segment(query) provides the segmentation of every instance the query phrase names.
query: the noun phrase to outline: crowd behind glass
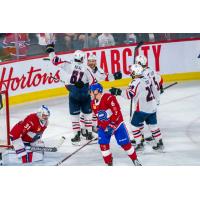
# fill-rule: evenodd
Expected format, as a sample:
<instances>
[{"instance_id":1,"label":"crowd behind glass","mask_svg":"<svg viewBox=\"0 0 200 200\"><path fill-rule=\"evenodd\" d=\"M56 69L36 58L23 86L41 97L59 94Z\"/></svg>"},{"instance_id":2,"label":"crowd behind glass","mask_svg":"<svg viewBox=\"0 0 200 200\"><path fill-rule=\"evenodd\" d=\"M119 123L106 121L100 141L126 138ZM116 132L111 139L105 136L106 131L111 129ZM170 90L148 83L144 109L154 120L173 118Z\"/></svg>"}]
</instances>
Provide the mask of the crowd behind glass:
<instances>
[{"instance_id":1,"label":"crowd behind glass","mask_svg":"<svg viewBox=\"0 0 200 200\"><path fill-rule=\"evenodd\" d=\"M73 50L95 48L99 47L114 46L126 44L130 44L142 41L147 42L156 42L177 39L177 40L187 38L200 38L200 33L55 33L51 34L41 33L0 33L0 62L25 58L31 56L41 55L45 54L45 47L47 43L51 40L55 42L55 52L65 52Z\"/></svg>"}]
</instances>

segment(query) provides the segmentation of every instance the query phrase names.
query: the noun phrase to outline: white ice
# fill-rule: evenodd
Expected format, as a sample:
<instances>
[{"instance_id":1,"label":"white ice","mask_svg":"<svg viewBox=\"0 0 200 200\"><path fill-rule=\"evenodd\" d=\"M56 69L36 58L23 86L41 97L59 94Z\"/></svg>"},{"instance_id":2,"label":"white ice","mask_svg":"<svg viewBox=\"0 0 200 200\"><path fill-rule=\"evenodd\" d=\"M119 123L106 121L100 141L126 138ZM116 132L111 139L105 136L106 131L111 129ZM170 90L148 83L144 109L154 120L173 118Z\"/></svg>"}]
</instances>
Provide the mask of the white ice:
<instances>
[{"instance_id":1,"label":"white ice","mask_svg":"<svg viewBox=\"0 0 200 200\"><path fill-rule=\"evenodd\" d=\"M163 137L165 148L165 153L154 152L150 145L146 144L144 153L138 156L143 166L167 166L182 165L186 166L193 165L200 165L200 95L200 81L191 81L189 82L181 82L165 91L161 98L161 103L158 112L158 121ZM43 104L47 105L51 111L50 123L44 134L43 139L47 146L54 145L62 136L66 136L66 141L57 153L45 153L45 157L44 161L31 164L34 165L54 165L79 147L71 145L70 138L73 136L68 108L68 97L60 97L11 107L11 126L12 126L27 115L35 111ZM104 164L98 144L93 144L84 148L64 162L63 165L72 166L104 166ZM111 141L111 149L114 159L114 165L132 166L132 162L123 150L116 143L114 136ZM118 97L126 123L128 129L130 129L129 120L129 101L122 98L123 97ZM145 135L148 136L150 135L147 128L145 128Z\"/></svg>"}]
</instances>

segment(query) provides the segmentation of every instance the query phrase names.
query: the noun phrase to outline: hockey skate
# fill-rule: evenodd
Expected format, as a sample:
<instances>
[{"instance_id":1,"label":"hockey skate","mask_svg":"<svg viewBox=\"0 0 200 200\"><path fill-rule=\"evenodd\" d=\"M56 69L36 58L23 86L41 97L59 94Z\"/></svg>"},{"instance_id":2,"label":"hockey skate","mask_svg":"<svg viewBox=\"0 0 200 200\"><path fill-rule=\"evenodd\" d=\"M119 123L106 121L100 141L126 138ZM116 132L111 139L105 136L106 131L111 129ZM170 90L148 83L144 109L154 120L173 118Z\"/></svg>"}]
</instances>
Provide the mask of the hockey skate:
<instances>
[{"instance_id":1,"label":"hockey skate","mask_svg":"<svg viewBox=\"0 0 200 200\"><path fill-rule=\"evenodd\" d=\"M132 160L134 165L137 166L142 166L142 165L138 159L134 160Z\"/></svg>"},{"instance_id":2,"label":"hockey skate","mask_svg":"<svg viewBox=\"0 0 200 200\"><path fill-rule=\"evenodd\" d=\"M144 139L147 143L152 144L152 143L154 140L153 136L150 136Z\"/></svg>"},{"instance_id":3,"label":"hockey skate","mask_svg":"<svg viewBox=\"0 0 200 200\"><path fill-rule=\"evenodd\" d=\"M91 140L95 137L92 135L92 132L88 132L88 130L86 130L86 140Z\"/></svg>"},{"instance_id":4,"label":"hockey skate","mask_svg":"<svg viewBox=\"0 0 200 200\"><path fill-rule=\"evenodd\" d=\"M136 142L135 139L133 139L130 141L133 146L136 146Z\"/></svg>"},{"instance_id":5,"label":"hockey skate","mask_svg":"<svg viewBox=\"0 0 200 200\"><path fill-rule=\"evenodd\" d=\"M111 161L111 162L106 165L110 166L113 166L113 157Z\"/></svg>"},{"instance_id":6,"label":"hockey skate","mask_svg":"<svg viewBox=\"0 0 200 200\"><path fill-rule=\"evenodd\" d=\"M71 139L72 144L76 144L80 143L80 131L78 131L76 135Z\"/></svg>"},{"instance_id":7,"label":"hockey skate","mask_svg":"<svg viewBox=\"0 0 200 200\"><path fill-rule=\"evenodd\" d=\"M144 148L144 146L142 142L138 144L136 144L135 150L138 154L139 153L143 152Z\"/></svg>"},{"instance_id":8,"label":"hockey skate","mask_svg":"<svg viewBox=\"0 0 200 200\"><path fill-rule=\"evenodd\" d=\"M92 126L92 132L97 133L97 127L96 126Z\"/></svg>"},{"instance_id":9,"label":"hockey skate","mask_svg":"<svg viewBox=\"0 0 200 200\"><path fill-rule=\"evenodd\" d=\"M164 148L164 145L162 139L160 139L158 143L157 143L152 147L153 149L154 150L163 152Z\"/></svg>"},{"instance_id":10,"label":"hockey skate","mask_svg":"<svg viewBox=\"0 0 200 200\"><path fill-rule=\"evenodd\" d=\"M81 129L81 135L84 137L86 137L86 129Z\"/></svg>"}]
</instances>

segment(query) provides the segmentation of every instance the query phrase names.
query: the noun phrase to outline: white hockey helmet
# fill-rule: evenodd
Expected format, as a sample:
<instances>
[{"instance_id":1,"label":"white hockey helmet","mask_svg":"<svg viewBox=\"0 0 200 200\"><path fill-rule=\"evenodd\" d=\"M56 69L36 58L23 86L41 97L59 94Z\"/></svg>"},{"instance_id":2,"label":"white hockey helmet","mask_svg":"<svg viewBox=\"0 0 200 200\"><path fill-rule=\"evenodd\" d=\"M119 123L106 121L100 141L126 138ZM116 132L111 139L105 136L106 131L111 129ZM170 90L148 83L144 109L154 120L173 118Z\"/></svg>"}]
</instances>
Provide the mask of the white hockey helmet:
<instances>
[{"instance_id":1,"label":"white hockey helmet","mask_svg":"<svg viewBox=\"0 0 200 200\"><path fill-rule=\"evenodd\" d=\"M88 60L95 60L96 62L97 58L95 54L90 54L88 58Z\"/></svg>"},{"instance_id":2,"label":"white hockey helmet","mask_svg":"<svg viewBox=\"0 0 200 200\"><path fill-rule=\"evenodd\" d=\"M38 118L42 121L47 121L50 116L50 112L47 106L43 105L42 105L37 112L37 114Z\"/></svg>"},{"instance_id":3,"label":"white hockey helmet","mask_svg":"<svg viewBox=\"0 0 200 200\"><path fill-rule=\"evenodd\" d=\"M135 60L136 64L139 64L143 66L146 66L147 62L147 60L146 56L142 55L138 55Z\"/></svg>"},{"instance_id":4,"label":"white hockey helmet","mask_svg":"<svg viewBox=\"0 0 200 200\"><path fill-rule=\"evenodd\" d=\"M143 70L144 70L142 66L138 64L132 64L134 65L130 66L130 70L131 74L130 74L132 78L135 78L135 76L139 76L143 75Z\"/></svg>"},{"instance_id":5,"label":"white hockey helmet","mask_svg":"<svg viewBox=\"0 0 200 200\"><path fill-rule=\"evenodd\" d=\"M84 52L80 50L77 50L75 51L73 56L75 61L83 62L85 57L85 56Z\"/></svg>"}]
</instances>

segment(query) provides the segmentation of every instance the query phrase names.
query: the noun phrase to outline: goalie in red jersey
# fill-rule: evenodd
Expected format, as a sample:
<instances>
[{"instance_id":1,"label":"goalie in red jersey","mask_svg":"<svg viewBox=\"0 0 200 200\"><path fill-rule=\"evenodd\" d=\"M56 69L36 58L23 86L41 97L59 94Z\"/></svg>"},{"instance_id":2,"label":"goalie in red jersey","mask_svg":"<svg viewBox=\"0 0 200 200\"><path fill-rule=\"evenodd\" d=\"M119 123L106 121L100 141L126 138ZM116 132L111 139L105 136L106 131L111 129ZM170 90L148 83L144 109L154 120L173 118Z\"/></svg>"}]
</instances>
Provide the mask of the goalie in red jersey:
<instances>
[{"instance_id":1,"label":"goalie in red jersey","mask_svg":"<svg viewBox=\"0 0 200 200\"><path fill-rule=\"evenodd\" d=\"M90 86L90 94L93 100L92 99L91 106L93 111L96 115L98 119L98 141L103 157L104 161L107 165L111 166L113 165L113 161L112 154L110 151L110 140L112 135L114 135L118 144L119 145L125 150L133 162L133 164L137 166L141 166L140 162L138 161L136 153L134 147L131 145L127 130L124 123L122 114L118 103L116 97L108 93L103 93L103 88L101 84L97 83L96 83Z\"/></svg>"},{"instance_id":2,"label":"goalie in red jersey","mask_svg":"<svg viewBox=\"0 0 200 200\"><path fill-rule=\"evenodd\" d=\"M47 106L42 105L42 107L35 113L33 113L29 115L23 120L17 123L12 129L9 135L10 135L11 142L18 157L18 162L21 163L27 163L32 162L39 161L43 160L43 153L39 152L33 152L27 149L28 146L39 146L44 147L44 143L41 139L44 132L48 125L48 119L50 115L50 112Z\"/></svg>"}]
</instances>

